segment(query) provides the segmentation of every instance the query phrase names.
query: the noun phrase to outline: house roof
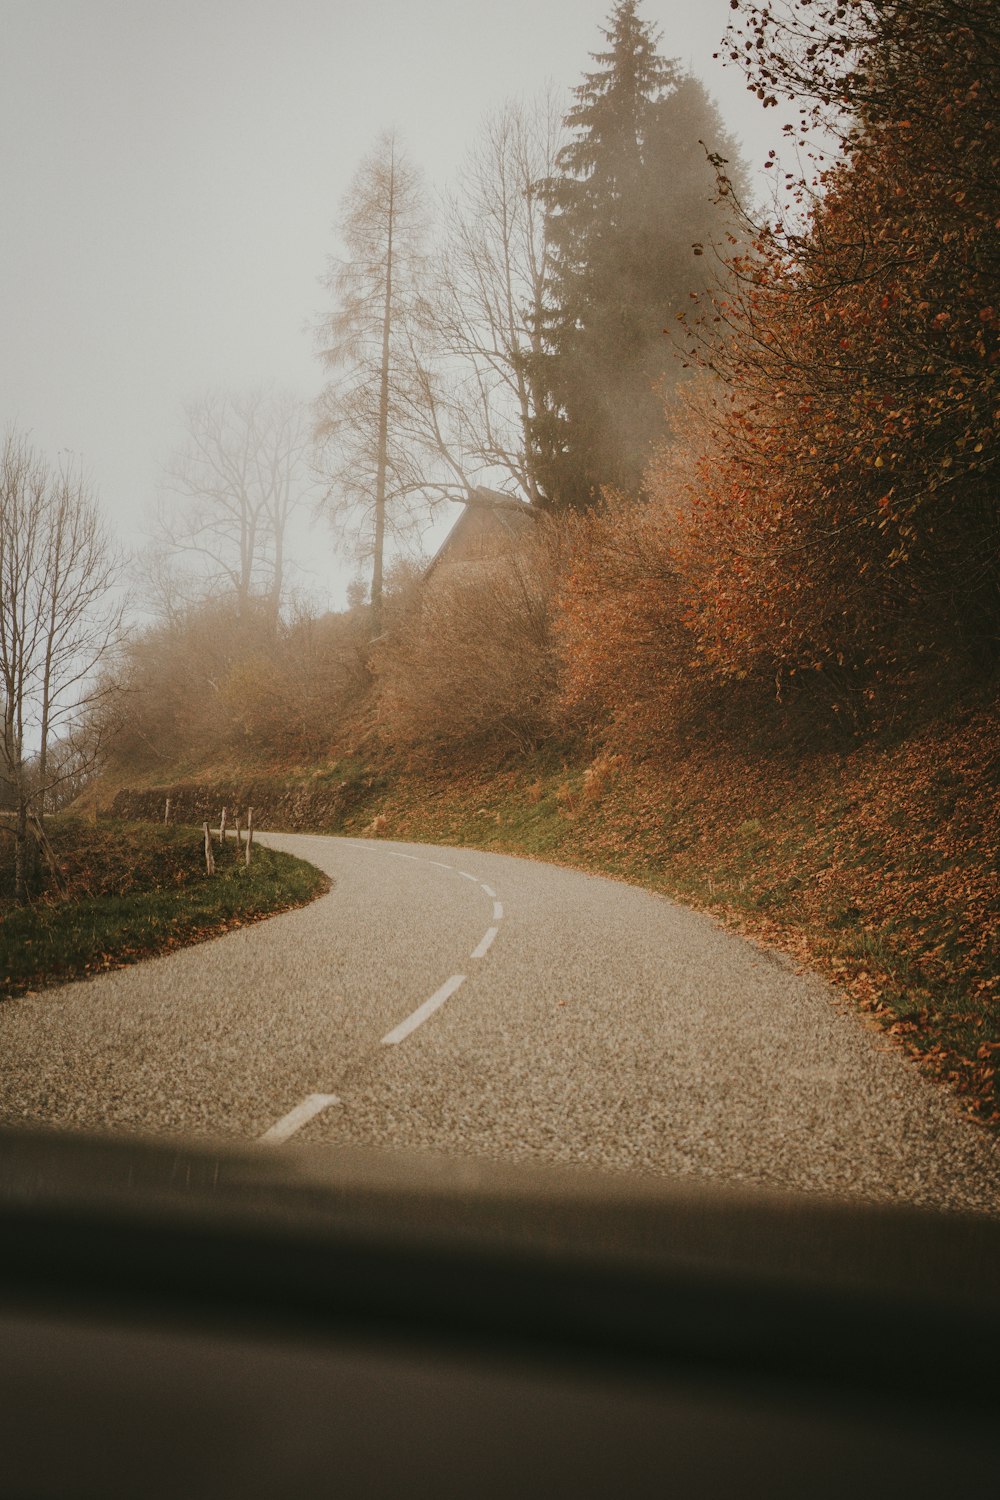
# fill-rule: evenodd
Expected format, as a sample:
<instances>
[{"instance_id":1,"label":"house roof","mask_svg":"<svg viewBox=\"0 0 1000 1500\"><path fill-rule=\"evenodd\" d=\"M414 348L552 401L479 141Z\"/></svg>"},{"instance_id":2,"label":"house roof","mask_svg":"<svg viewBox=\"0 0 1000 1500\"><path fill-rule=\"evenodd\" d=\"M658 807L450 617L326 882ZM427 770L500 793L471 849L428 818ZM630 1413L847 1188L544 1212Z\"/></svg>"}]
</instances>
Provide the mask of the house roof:
<instances>
[{"instance_id":1,"label":"house roof","mask_svg":"<svg viewBox=\"0 0 1000 1500\"><path fill-rule=\"evenodd\" d=\"M467 502L423 574L426 580L442 561L472 561L490 555L507 546L533 526L536 517L529 505L498 493L481 489L473 492L474 497Z\"/></svg>"}]
</instances>

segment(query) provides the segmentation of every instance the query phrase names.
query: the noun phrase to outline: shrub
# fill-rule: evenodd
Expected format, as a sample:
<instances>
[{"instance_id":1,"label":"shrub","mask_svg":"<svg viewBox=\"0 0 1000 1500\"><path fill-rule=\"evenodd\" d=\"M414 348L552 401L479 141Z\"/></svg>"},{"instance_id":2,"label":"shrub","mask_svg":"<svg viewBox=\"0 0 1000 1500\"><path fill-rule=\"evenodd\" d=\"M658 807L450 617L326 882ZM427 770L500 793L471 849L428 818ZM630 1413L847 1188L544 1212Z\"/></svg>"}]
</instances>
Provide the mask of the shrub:
<instances>
[{"instance_id":1,"label":"shrub","mask_svg":"<svg viewBox=\"0 0 1000 1500\"><path fill-rule=\"evenodd\" d=\"M753 254L736 261L736 288L715 301L700 355L729 385L689 493L689 522L678 564L690 587L689 620L704 658L722 678L771 677L780 693L804 674L819 674L833 710L859 715L879 683L900 683L928 662L979 666L995 657L1000 621L1000 516L995 475L997 382L997 173L1000 148L993 102L1000 65L992 7L983 0L887 7L865 0L851 6L795 0L783 26L770 6L749 7L747 55L765 93L776 87L823 104L843 149L815 183L800 183L800 222L759 227Z\"/></svg>"},{"instance_id":2,"label":"shrub","mask_svg":"<svg viewBox=\"0 0 1000 1500\"><path fill-rule=\"evenodd\" d=\"M378 737L387 745L401 747L532 748L553 732L556 689L556 662L552 634L553 599L559 567L558 528L539 522L539 533L499 555L472 561L442 563L410 597L409 606L390 621L372 659L376 678L375 723Z\"/></svg>"},{"instance_id":3,"label":"shrub","mask_svg":"<svg viewBox=\"0 0 1000 1500\"><path fill-rule=\"evenodd\" d=\"M115 763L132 771L184 762L197 764L232 751L257 759L304 760L328 754L342 737L369 685L366 618L363 609L315 618L305 614L276 626L266 610L240 614L234 599L208 600L167 623L150 628L132 640L125 653L123 671L130 707L112 750Z\"/></svg>"},{"instance_id":4,"label":"shrub","mask_svg":"<svg viewBox=\"0 0 1000 1500\"><path fill-rule=\"evenodd\" d=\"M305 615L283 629L267 654L256 655L238 663L227 677L222 702L228 723L227 740L232 747L256 757L276 758L283 761L305 761L327 756L342 739L371 682L367 664L367 633L364 613L359 611L314 618Z\"/></svg>"},{"instance_id":5,"label":"shrub","mask_svg":"<svg viewBox=\"0 0 1000 1500\"><path fill-rule=\"evenodd\" d=\"M691 672L694 645L683 621L681 586L674 559L676 520L662 504L638 506L614 497L600 511L579 519L574 528L567 568L560 587L556 628L561 654L562 708L577 723L605 730L617 746L641 751L661 742L673 732Z\"/></svg>"}]
</instances>

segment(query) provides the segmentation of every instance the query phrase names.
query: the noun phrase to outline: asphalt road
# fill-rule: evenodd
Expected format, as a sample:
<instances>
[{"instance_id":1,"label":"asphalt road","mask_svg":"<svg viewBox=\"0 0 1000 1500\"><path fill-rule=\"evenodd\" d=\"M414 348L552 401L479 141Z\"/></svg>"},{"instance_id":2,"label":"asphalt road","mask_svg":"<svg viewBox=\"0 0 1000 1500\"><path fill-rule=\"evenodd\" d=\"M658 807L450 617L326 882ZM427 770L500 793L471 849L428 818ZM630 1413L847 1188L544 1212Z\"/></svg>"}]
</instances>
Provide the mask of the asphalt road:
<instances>
[{"instance_id":1,"label":"asphalt road","mask_svg":"<svg viewBox=\"0 0 1000 1500\"><path fill-rule=\"evenodd\" d=\"M535 862L464 850L308 836L268 835L268 842L309 859L333 876L333 891L310 906L140 966L0 1005L0 1122L269 1140L274 1144L336 1142L537 1160L1000 1212L1000 1142L962 1117L949 1097L843 1005L823 982L721 930L711 919L627 885Z\"/></svg>"}]
</instances>

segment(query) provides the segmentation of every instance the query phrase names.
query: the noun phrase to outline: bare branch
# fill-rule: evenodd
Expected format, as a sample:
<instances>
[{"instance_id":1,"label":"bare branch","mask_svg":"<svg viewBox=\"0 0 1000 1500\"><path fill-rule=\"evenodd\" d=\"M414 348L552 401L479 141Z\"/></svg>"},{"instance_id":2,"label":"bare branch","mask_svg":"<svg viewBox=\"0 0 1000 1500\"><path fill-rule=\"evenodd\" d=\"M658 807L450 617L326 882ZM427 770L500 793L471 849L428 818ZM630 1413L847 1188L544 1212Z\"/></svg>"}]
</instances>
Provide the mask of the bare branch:
<instances>
[{"instance_id":1,"label":"bare branch","mask_svg":"<svg viewBox=\"0 0 1000 1500\"><path fill-rule=\"evenodd\" d=\"M185 407L186 441L169 463L153 526L154 551L150 566L156 596L162 598L168 616L175 613L186 592L202 598L206 588L221 587L234 593L244 616L255 599L265 598L276 621L285 591L285 539L290 516L308 501L310 484L306 461L311 438L307 409L291 394L266 387L241 393L210 392ZM193 564L193 578L187 587L176 575L174 564L185 559Z\"/></svg>"}]
</instances>

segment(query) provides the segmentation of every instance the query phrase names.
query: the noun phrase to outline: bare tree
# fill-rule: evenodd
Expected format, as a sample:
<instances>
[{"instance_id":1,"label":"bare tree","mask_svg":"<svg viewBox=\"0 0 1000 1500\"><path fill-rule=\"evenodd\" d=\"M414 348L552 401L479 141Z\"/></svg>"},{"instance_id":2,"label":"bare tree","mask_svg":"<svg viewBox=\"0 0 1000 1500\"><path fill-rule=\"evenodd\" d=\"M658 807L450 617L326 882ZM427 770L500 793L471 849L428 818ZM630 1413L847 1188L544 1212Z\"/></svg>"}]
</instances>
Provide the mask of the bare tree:
<instances>
[{"instance_id":1,"label":"bare tree","mask_svg":"<svg viewBox=\"0 0 1000 1500\"><path fill-rule=\"evenodd\" d=\"M41 800L46 813L55 813L68 806L78 798L106 764L110 742L123 719L128 697L120 691L109 691L98 706L90 705L90 710L47 743L45 792ZM37 796L38 780L37 761L31 768L32 784Z\"/></svg>"},{"instance_id":2,"label":"bare tree","mask_svg":"<svg viewBox=\"0 0 1000 1500\"><path fill-rule=\"evenodd\" d=\"M203 396L185 407L186 442L169 463L164 493L157 509L154 533L154 553L157 584L166 597L187 586L188 601L219 585L236 596L241 617L246 617L255 601L266 599L272 619L277 620L285 585L285 548L288 523L293 511L306 502L310 483L306 458L310 443L310 425L305 407L289 393L260 388L240 394L214 392ZM186 581L177 577L177 565L190 564Z\"/></svg>"},{"instance_id":3,"label":"bare tree","mask_svg":"<svg viewBox=\"0 0 1000 1500\"><path fill-rule=\"evenodd\" d=\"M111 692L109 683L98 676L98 668L120 635L125 599L114 590L120 574L120 561L84 477L68 468L53 470L20 433L8 432L0 456L0 689L3 699L3 728L0 743L0 764L13 788L16 802L16 895L22 901L25 894L27 823L30 812L42 816L46 797L66 772L60 757L49 763L50 742Z\"/></svg>"},{"instance_id":4,"label":"bare tree","mask_svg":"<svg viewBox=\"0 0 1000 1500\"><path fill-rule=\"evenodd\" d=\"M362 547L372 560L371 610L373 634L381 629L385 538L387 531L405 528L413 501L423 491L419 449L412 444L406 427L417 400L413 387L425 216L421 176L391 132L382 136L371 154L362 161L342 205L339 227L347 256L330 260L323 284L333 296L335 309L316 329L319 356L331 376L316 405L316 431L326 482L326 507L332 519L356 518Z\"/></svg>"},{"instance_id":5,"label":"bare tree","mask_svg":"<svg viewBox=\"0 0 1000 1500\"><path fill-rule=\"evenodd\" d=\"M547 219L539 185L553 168L562 128L556 96L548 93L529 106L513 102L488 117L461 170L455 191L441 201L439 247L425 263L397 332L397 359L390 386L391 441L389 457L397 504L413 493L428 503L457 499L469 504L496 504L506 495L512 503L538 504L541 499L529 431L542 413L544 398L536 378L541 353L542 305L547 263Z\"/></svg>"},{"instance_id":6,"label":"bare tree","mask_svg":"<svg viewBox=\"0 0 1000 1500\"><path fill-rule=\"evenodd\" d=\"M540 498L528 436L529 424L540 415L541 396L531 375L541 352L542 303L549 250L546 234L547 219L539 186L553 174L563 128L559 102L551 90L530 103L510 102L487 118L459 173L457 188L444 202L444 240L435 266L433 302L428 312L439 367L448 371L446 400L438 396L438 429L447 432L450 455L471 484L497 485L534 505Z\"/></svg>"}]
</instances>

